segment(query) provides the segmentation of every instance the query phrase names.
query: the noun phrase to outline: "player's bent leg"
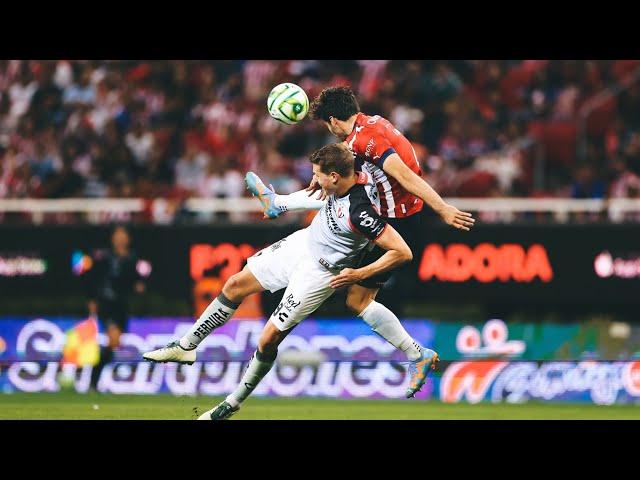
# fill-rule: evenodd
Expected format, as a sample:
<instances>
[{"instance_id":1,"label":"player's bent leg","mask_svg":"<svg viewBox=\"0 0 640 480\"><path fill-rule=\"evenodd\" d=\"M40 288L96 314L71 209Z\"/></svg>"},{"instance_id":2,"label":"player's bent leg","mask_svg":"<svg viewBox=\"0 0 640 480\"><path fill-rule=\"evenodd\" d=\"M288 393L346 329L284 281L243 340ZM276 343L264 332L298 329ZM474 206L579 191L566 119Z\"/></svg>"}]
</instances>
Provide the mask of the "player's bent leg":
<instances>
[{"instance_id":1,"label":"player's bent leg","mask_svg":"<svg viewBox=\"0 0 640 480\"><path fill-rule=\"evenodd\" d=\"M326 270L313 260L306 257L296 265L296 269L289 278L289 283L278 306L272 314L261 335L258 348L251 360L238 387L222 402L211 410L203 414L199 419L206 420L215 420L228 418L240 409L240 404L244 401L273 367L277 354L277 348L280 343L296 325L319 307L334 291L329 284L333 274Z\"/></svg>"},{"instance_id":2,"label":"player's bent leg","mask_svg":"<svg viewBox=\"0 0 640 480\"><path fill-rule=\"evenodd\" d=\"M405 354L410 362L409 369L410 383L406 396L411 398L420 390L426 381L429 371L435 368L435 364L439 359L437 353L432 350L423 348L420 343L413 339L405 329L396 315L385 306L374 300L378 290L364 287L360 285L352 285L348 291L347 304L352 311L357 311L357 315L365 321L372 329L376 333Z\"/></svg>"},{"instance_id":3,"label":"player's bent leg","mask_svg":"<svg viewBox=\"0 0 640 480\"><path fill-rule=\"evenodd\" d=\"M255 293L261 292L265 290L249 267L245 266L243 270L229 277L222 289L222 293L230 300L239 304L248 296Z\"/></svg>"},{"instance_id":4,"label":"player's bent leg","mask_svg":"<svg viewBox=\"0 0 640 480\"><path fill-rule=\"evenodd\" d=\"M258 350L262 355L269 356L276 356L280 344L293 329L293 328L283 331L279 329L271 322L267 322L264 327L258 342Z\"/></svg>"},{"instance_id":5,"label":"player's bent leg","mask_svg":"<svg viewBox=\"0 0 640 480\"><path fill-rule=\"evenodd\" d=\"M349 310L358 316L372 301L374 301L379 291L379 288L370 288L357 284L355 284L350 286L347 293L346 304Z\"/></svg>"},{"instance_id":6,"label":"player's bent leg","mask_svg":"<svg viewBox=\"0 0 640 480\"><path fill-rule=\"evenodd\" d=\"M246 266L241 272L233 275L228 279L219 295L213 300L186 334L178 340L170 343L164 347L144 354L143 359L160 363L173 362L191 365L196 361L196 354L195 350L201 342L215 329L223 325L232 317L242 300L247 296L264 290L256 278Z\"/></svg>"},{"instance_id":7,"label":"player's bent leg","mask_svg":"<svg viewBox=\"0 0 640 480\"><path fill-rule=\"evenodd\" d=\"M259 340L258 348L252 357L238 386L225 400L210 410L202 414L198 419L201 420L224 420L229 418L239 410L242 403L253 391L259 383L273 367L277 354L279 345L292 329L285 331L281 331L272 322L267 322Z\"/></svg>"},{"instance_id":8,"label":"player's bent leg","mask_svg":"<svg viewBox=\"0 0 640 480\"><path fill-rule=\"evenodd\" d=\"M348 308L367 323L372 329L376 333L407 355L408 360L415 361L419 359L421 355L421 346L406 331L395 314L383 305L374 300L379 290L378 288L368 288L358 284L350 286L347 295L347 304Z\"/></svg>"}]
</instances>

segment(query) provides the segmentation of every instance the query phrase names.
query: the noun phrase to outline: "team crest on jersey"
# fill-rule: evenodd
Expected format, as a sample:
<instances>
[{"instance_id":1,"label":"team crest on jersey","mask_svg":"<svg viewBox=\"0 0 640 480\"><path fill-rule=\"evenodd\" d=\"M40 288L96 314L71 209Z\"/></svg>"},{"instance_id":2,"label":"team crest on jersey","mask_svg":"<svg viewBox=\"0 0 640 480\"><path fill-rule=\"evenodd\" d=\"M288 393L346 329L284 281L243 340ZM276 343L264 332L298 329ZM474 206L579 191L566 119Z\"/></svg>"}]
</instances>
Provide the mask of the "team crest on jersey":
<instances>
[{"instance_id":1,"label":"team crest on jersey","mask_svg":"<svg viewBox=\"0 0 640 480\"><path fill-rule=\"evenodd\" d=\"M343 218L344 214L343 208L341 204L337 209L337 217L339 218Z\"/></svg>"}]
</instances>

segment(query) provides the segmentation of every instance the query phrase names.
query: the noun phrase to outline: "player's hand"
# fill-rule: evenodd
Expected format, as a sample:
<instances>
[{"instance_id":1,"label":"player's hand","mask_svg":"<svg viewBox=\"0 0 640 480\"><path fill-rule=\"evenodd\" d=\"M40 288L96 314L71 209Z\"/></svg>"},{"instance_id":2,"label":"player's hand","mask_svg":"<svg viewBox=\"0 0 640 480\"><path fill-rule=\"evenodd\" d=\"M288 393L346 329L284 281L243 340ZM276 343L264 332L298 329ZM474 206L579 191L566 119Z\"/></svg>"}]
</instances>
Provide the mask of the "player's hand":
<instances>
[{"instance_id":1,"label":"player's hand","mask_svg":"<svg viewBox=\"0 0 640 480\"><path fill-rule=\"evenodd\" d=\"M444 208L439 212L438 212L444 222L458 229L468 231L475 225L475 219L473 218L471 213L461 211L452 205L446 204Z\"/></svg>"},{"instance_id":2,"label":"player's hand","mask_svg":"<svg viewBox=\"0 0 640 480\"><path fill-rule=\"evenodd\" d=\"M331 288L337 289L357 283L363 279L361 274L358 269L346 268L341 270L341 271L338 275L334 276L330 283Z\"/></svg>"},{"instance_id":3,"label":"player's hand","mask_svg":"<svg viewBox=\"0 0 640 480\"><path fill-rule=\"evenodd\" d=\"M305 190L309 192L308 196L314 195L313 194L313 193L319 190L319 192L317 196L316 197L317 200L325 200L327 197L327 193L322 189L317 180L317 177L314 175L311 181L309 186Z\"/></svg>"}]
</instances>

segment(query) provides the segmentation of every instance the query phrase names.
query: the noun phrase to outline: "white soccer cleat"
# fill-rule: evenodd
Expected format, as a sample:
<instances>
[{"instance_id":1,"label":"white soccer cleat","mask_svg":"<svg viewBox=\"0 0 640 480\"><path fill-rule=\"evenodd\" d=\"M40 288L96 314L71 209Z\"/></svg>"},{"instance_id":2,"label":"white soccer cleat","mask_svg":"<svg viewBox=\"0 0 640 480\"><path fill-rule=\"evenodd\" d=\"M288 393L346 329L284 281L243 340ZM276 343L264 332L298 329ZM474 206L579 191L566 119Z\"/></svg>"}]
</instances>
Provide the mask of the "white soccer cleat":
<instances>
[{"instance_id":1,"label":"white soccer cleat","mask_svg":"<svg viewBox=\"0 0 640 480\"><path fill-rule=\"evenodd\" d=\"M149 361L161 363L172 362L183 364L192 365L196 359L196 353L195 349L187 350L180 346L179 341L175 341L170 343L165 347L149 352L143 354L144 359Z\"/></svg>"}]
</instances>

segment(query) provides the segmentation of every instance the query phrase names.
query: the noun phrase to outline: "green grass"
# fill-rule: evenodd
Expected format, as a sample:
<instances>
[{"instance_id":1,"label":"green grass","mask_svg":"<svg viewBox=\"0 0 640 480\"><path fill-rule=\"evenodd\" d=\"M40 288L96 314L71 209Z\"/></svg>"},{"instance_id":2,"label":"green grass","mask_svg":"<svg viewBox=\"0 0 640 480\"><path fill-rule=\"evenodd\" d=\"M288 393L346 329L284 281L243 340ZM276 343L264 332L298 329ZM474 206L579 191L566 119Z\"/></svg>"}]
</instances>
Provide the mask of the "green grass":
<instances>
[{"instance_id":1,"label":"green grass","mask_svg":"<svg viewBox=\"0 0 640 480\"><path fill-rule=\"evenodd\" d=\"M395 419L407 420L424 419L640 419L640 406L610 406L531 403L521 405L499 404L445 404L433 401L409 400L346 400L295 398L249 398L233 419L242 420L265 419ZM18 393L14 394L0 394L0 419L130 419L187 420L195 418L194 407L203 412L218 403L222 397L197 397L161 395L112 395L64 393L52 394L37 394Z\"/></svg>"}]
</instances>

